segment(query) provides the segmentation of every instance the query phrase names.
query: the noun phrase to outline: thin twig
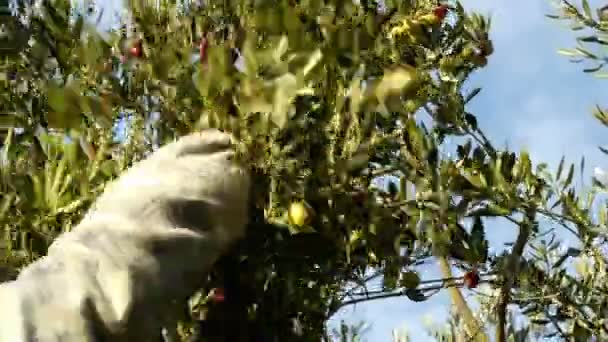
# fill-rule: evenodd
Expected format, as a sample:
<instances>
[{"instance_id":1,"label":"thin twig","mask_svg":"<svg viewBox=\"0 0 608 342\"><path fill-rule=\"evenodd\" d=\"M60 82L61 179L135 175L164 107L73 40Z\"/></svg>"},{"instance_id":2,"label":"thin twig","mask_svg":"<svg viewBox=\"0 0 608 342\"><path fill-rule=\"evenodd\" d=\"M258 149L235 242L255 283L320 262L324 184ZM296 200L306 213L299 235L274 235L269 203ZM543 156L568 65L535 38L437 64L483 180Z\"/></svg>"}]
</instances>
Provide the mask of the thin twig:
<instances>
[{"instance_id":1,"label":"thin twig","mask_svg":"<svg viewBox=\"0 0 608 342\"><path fill-rule=\"evenodd\" d=\"M555 317L549 315L548 309L547 311L546 309L545 314L550 320L552 324L555 328L561 337L565 340L569 339L568 338L566 334L564 332L559 325L559 322L556 321Z\"/></svg>"},{"instance_id":2,"label":"thin twig","mask_svg":"<svg viewBox=\"0 0 608 342\"><path fill-rule=\"evenodd\" d=\"M396 292L389 293L385 293L382 290L378 291L370 292L370 294L379 293L383 293L371 296L367 296L364 294L360 294L362 298L357 298L342 302L338 308L340 309L347 306L356 304L364 302L395 297L404 296L406 295L405 290L400 290ZM436 294L439 290L449 288L462 288L464 285L460 283L453 283L448 285L444 284L433 286L427 287L419 290L424 292L435 291ZM489 283L493 280L481 280L479 284Z\"/></svg>"},{"instance_id":3,"label":"thin twig","mask_svg":"<svg viewBox=\"0 0 608 342\"><path fill-rule=\"evenodd\" d=\"M569 222L573 223L578 224L578 222L574 222L574 220L563 215L558 214L544 209L538 209L537 212L542 215L550 219L559 224L565 229L575 236L580 238L580 236L576 231L569 227L566 223Z\"/></svg>"},{"instance_id":4,"label":"thin twig","mask_svg":"<svg viewBox=\"0 0 608 342\"><path fill-rule=\"evenodd\" d=\"M591 18L587 18L581 14L579 10L567 0L562 0L563 3L572 10L574 15L576 19L582 22L586 25L598 31L603 32L608 32L608 30L603 27L597 22Z\"/></svg>"}]
</instances>

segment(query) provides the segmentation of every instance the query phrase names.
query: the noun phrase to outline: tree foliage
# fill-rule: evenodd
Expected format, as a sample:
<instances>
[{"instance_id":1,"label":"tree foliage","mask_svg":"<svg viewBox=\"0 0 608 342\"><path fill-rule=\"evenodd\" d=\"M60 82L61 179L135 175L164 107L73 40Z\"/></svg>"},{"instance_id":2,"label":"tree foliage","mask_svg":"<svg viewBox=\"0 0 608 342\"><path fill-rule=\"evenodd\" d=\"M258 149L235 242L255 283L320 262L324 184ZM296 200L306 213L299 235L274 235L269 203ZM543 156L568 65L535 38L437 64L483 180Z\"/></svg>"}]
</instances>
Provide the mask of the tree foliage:
<instances>
[{"instance_id":1,"label":"tree foliage","mask_svg":"<svg viewBox=\"0 0 608 342\"><path fill-rule=\"evenodd\" d=\"M313 0L211 1L190 3L130 1L117 29L99 30L96 9L75 7L65 0L45 0L37 4L19 3L19 21L11 25L13 50L3 52L0 109L2 125L8 128L2 151L0 221L4 231L4 267L11 277L21 266L41 256L56 235L72 228L107 182L162 143L204 127L217 127L239 136L239 155L255 177L248 237L219 263L185 307L182 324L166 328L181 337L207 341L321 340L329 337L324 323L340 308L361 301L398 296L421 302L444 287L449 289L466 335L487 342L486 329L469 308L458 287L487 283L496 289L495 318L498 341L505 340L509 304L549 306L549 302L523 297L548 287L560 296L581 304L581 292L590 289L588 280L573 277L560 270L559 260L580 253L569 249L547 271L524 255L525 247L540 238L539 217L548 217L572 230L588 247L606 224L594 221L572 186L575 167L561 165L554 178L542 163L534 168L528 154L496 149L466 107L481 90L466 91L469 74L484 66L494 49L488 35L490 20L465 10L458 2L418 1L369 1ZM493 232L486 218L508 218L520 232L511 252L490 256L485 236ZM445 278L411 280L417 266L438 260ZM448 137L462 138L455 157L441 153ZM585 329L599 333L597 321L580 314ZM380 277L383 281L381 290L367 290L367 281ZM294 202L306 211L306 219L294 219ZM452 277L453 265L466 271L465 277Z\"/></svg>"},{"instance_id":2,"label":"tree foliage","mask_svg":"<svg viewBox=\"0 0 608 342\"><path fill-rule=\"evenodd\" d=\"M607 220L605 196L608 179L602 169L596 169L589 186L571 186L577 170L583 178L585 163L584 157L577 166L573 164L568 167L563 157L554 175L543 171L541 176L549 184L554 203L542 212L552 220L542 224L547 227L547 234L540 239L531 239L528 244L528 250L521 262L520 271L511 302L519 307L518 313L528 321L523 325L515 326L515 315L510 319L509 330L504 337L512 341L526 341L532 338L558 338L562 340L587 341L594 338L601 340L606 338L608 331L606 320L606 264L608 255L606 248L606 228ZM579 7L567 0L559 0L557 4L557 11L546 16L552 19L568 22L572 31L578 33L576 48L558 50L559 54L569 57L572 62L588 64L582 71L604 79L606 58L601 48L607 44L608 19L606 6L593 10L587 0L582 0ZM488 318L492 323L497 303L501 297L496 291L489 291L490 296L481 297L482 307L480 316ZM564 242L557 239L553 228L554 224L560 226L570 233L566 237L569 247L564 247ZM605 127L608 123L605 111L599 105L593 111L594 115ZM608 153L604 147L598 147L602 152ZM455 336L452 332L443 336Z\"/></svg>"}]
</instances>

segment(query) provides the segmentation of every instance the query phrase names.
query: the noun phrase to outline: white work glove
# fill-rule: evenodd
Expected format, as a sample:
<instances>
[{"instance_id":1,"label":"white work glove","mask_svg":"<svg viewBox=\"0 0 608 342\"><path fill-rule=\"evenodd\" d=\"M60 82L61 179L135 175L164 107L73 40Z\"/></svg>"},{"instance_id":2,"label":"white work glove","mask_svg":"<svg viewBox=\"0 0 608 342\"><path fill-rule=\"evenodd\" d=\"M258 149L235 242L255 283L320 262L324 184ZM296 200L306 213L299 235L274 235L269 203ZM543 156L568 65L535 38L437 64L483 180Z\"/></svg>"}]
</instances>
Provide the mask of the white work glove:
<instances>
[{"instance_id":1,"label":"white work glove","mask_svg":"<svg viewBox=\"0 0 608 342\"><path fill-rule=\"evenodd\" d=\"M195 291L211 266L232 243L243 236L248 217L247 204L250 178L246 171L234 163L230 136L215 130L205 130L182 138L161 148L146 159L136 164L108 186L75 229L58 237L51 246L47 255L24 269L16 281L0 284L0 342L22 342L159 341L161 328L171 323L174 303L182 302Z\"/></svg>"}]
</instances>

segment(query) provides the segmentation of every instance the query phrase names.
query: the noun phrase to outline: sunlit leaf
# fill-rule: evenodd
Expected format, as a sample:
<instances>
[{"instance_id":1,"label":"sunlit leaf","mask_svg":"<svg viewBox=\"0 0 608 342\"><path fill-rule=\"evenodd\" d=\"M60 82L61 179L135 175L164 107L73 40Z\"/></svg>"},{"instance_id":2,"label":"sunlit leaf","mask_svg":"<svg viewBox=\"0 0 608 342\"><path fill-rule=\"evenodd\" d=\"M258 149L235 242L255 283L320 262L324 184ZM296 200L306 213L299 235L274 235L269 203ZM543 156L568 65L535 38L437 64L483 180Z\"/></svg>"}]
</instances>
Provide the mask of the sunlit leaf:
<instances>
[{"instance_id":1,"label":"sunlit leaf","mask_svg":"<svg viewBox=\"0 0 608 342\"><path fill-rule=\"evenodd\" d=\"M571 164L570 168L569 169L568 174L565 179L563 185L562 185L564 189L570 185L572 181L574 173L574 164Z\"/></svg>"},{"instance_id":2,"label":"sunlit leaf","mask_svg":"<svg viewBox=\"0 0 608 342\"><path fill-rule=\"evenodd\" d=\"M384 103L387 97L387 96L402 92L410 86L414 84L417 76L417 72L415 68L411 66L403 66L405 67L400 67L393 70L385 70L384 75L375 88L375 93L380 103Z\"/></svg>"},{"instance_id":3,"label":"sunlit leaf","mask_svg":"<svg viewBox=\"0 0 608 342\"><path fill-rule=\"evenodd\" d=\"M592 14L590 4L589 6L588 0L582 0L582 2L583 12L586 17L586 18L590 19L592 18Z\"/></svg>"}]
</instances>

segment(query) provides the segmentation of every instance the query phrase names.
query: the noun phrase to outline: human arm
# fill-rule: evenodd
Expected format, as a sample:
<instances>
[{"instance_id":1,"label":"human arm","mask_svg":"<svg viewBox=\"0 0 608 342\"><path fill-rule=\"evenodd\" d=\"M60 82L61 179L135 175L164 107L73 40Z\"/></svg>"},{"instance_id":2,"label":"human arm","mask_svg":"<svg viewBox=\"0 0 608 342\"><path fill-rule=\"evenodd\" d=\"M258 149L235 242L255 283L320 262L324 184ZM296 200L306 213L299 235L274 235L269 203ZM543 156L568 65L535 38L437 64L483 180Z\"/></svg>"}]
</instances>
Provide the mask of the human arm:
<instances>
[{"instance_id":1,"label":"human arm","mask_svg":"<svg viewBox=\"0 0 608 342\"><path fill-rule=\"evenodd\" d=\"M24 269L15 281L0 285L0 342L37 341L43 342L102 341L139 341L158 340L161 327L170 322L173 303L183 301L196 289L206 272L231 244L243 236L248 215L247 206L249 174L233 162L234 155L229 136L213 129L187 136L163 147L144 160L137 163L107 187L75 229L60 236L51 246L47 255Z\"/></svg>"}]
</instances>

